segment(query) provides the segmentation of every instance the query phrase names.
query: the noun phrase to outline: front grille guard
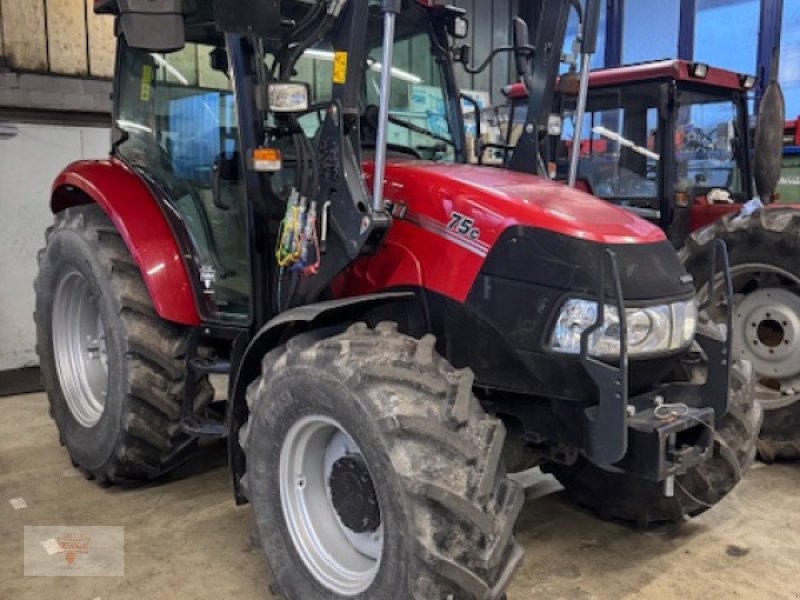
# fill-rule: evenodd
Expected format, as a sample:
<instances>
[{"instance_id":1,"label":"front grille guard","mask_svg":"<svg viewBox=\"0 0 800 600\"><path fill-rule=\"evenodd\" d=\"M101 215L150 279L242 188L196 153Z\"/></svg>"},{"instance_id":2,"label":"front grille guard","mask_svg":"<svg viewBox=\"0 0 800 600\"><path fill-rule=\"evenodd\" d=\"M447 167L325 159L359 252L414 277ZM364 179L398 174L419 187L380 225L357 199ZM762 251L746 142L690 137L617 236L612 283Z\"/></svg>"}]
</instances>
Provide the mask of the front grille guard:
<instances>
[{"instance_id":1,"label":"front grille guard","mask_svg":"<svg viewBox=\"0 0 800 600\"><path fill-rule=\"evenodd\" d=\"M585 444L584 453L594 464L609 465L622 460L628 449L628 395L629 365L627 346L627 325L624 299L617 257L613 250L607 248L599 264L599 285L597 295L598 312L596 321L581 335L580 361L598 388L598 403L585 410ZM708 299L698 308L701 312L714 305L721 305L717 296L724 294L727 307L727 328L724 336L715 336L710 333L698 332L695 338L707 357L707 378L705 383L695 388L696 404L713 408L716 420L727 414L731 372L730 358L732 346L733 288L727 246L723 240L716 240L713 247L710 265ZM589 354L589 343L591 335L602 327L605 321L607 289L610 289L613 303L619 313L620 343L619 359L615 364L596 359ZM715 283L720 277L724 285L716 287Z\"/></svg>"},{"instance_id":2,"label":"front grille guard","mask_svg":"<svg viewBox=\"0 0 800 600\"><path fill-rule=\"evenodd\" d=\"M627 322L621 281L616 255L613 250L607 248L599 264L599 284L597 298L598 309L596 322L583 332L581 338L580 361L599 389L599 400L597 405L587 408L585 412L585 445L584 452L589 459L597 464L611 464L623 458L627 449L628 361L627 342ZM606 273L610 272L613 299L619 315L620 341L619 361L616 365L599 360L589 355L589 343L591 335L602 327L605 321L606 301Z\"/></svg>"},{"instance_id":3,"label":"front grille guard","mask_svg":"<svg viewBox=\"0 0 800 600\"><path fill-rule=\"evenodd\" d=\"M726 310L726 329L723 337L699 331L695 338L707 357L707 382L701 387L699 392L706 404L714 409L717 420L728 413L729 392L731 381L732 334L734 298L734 291L727 245L723 240L717 239L712 247L711 262L709 268L707 300L698 307L701 314L712 306L721 307L723 293ZM717 279L722 279L722 285L716 285ZM721 266L721 272L717 269Z\"/></svg>"}]
</instances>

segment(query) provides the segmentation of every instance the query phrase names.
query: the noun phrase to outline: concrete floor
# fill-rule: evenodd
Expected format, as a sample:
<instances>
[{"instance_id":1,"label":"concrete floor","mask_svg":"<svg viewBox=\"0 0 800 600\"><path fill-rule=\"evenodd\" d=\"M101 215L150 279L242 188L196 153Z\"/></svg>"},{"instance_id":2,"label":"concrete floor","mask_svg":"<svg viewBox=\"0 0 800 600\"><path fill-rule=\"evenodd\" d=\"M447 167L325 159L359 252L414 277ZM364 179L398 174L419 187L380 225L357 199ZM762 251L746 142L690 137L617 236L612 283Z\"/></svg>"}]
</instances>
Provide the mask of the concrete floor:
<instances>
[{"instance_id":1,"label":"concrete floor","mask_svg":"<svg viewBox=\"0 0 800 600\"><path fill-rule=\"evenodd\" d=\"M265 598L269 576L260 552L250 544L251 519L248 508L236 508L231 499L223 446L212 446L168 483L134 490L102 489L84 480L70 465L66 453L61 449L42 394L0 398L0 596L1 600L24 600L56 597L66 600ZM800 600L800 465L756 465L736 491L712 511L682 526L640 532L619 523L603 522L567 503L556 482L542 475L532 477L517 536L527 549L526 560L509 590L509 600L546 599L771 599ZM125 525L125 576L117 578L65 577L23 577L22 552L23 525ZM14 510L8 499L24 497L28 508Z\"/></svg>"}]
</instances>

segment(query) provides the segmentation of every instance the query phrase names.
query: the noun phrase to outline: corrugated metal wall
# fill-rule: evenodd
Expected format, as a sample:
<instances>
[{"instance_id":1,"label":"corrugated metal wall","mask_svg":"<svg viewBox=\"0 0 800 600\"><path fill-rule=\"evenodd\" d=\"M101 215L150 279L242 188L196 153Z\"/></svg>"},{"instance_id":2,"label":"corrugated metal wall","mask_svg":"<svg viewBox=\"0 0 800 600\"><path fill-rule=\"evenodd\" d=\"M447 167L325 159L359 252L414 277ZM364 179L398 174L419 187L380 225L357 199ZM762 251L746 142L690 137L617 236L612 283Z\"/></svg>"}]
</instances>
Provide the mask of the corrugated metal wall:
<instances>
[{"instance_id":1,"label":"corrugated metal wall","mask_svg":"<svg viewBox=\"0 0 800 600\"><path fill-rule=\"evenodd\" d=\"M482 62L493 48L510 45L511 41L511 19L518 14L518 4L528 0L456 0L452 3L465 9L470 22L470 36L464 41L472 46L472 65ZM484 73L473 76L467 74L459 64L456 68L459 85L464 89L469 89L490 92L495 103L502 100L500 90L513 80L512 59L508 53L498 56Z\"/></svg>"},{"instance_id":2,"label":"corrugated metal wall","mask_svg":"<svg viewBox=\"0 0 800 600\"><path fill-rule=\"evenodd\" d=\"M11 69L81 76L108 77L112 75L114 54L113 19L92 14L93 0L0 0L0 56L5 56ZM455 4L467 10L471 25L470 37L466 41L473 47L473 62L482 61L492 48L510 43L510 19L516 14L518 2L527 0L455 0ZM472 77L458 66L459 83L464 88L491 92L496 100L500 89L508 83L511 76L509 55L502 55L483 73Z\"/></svg>"},{"instance_id":3,"label":"corrugated metal wall","mask_svg":"<svg viewBox=\"0 0 800 600\"><path fill-rule=\"evenodd\" d=\"M9 66L15 70L45 72L77 76L108 77L112 75L115 47L113 32L113 20L106 17L99 17L93 14L93 0L0 0L0 56L5 56Z\"/></svg>"}]
</instances>

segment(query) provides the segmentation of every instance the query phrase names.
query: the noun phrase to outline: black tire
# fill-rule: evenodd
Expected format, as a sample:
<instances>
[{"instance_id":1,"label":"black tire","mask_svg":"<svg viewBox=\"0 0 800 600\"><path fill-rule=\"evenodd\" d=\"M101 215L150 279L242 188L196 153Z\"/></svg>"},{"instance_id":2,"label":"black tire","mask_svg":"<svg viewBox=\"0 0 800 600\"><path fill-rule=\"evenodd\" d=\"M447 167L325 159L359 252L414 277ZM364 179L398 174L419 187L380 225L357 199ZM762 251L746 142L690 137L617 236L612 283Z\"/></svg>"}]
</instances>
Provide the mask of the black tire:
<instances>
[{"instance_id":1,"label":"black tire","mask_svg":"<svg viewBox=\"0 0 800 600\"><path fill-rule=\"evenodd\" d=\"M752 397L752 372L748 362L735 361L733 365L729 412L716 427L714 435L714 449L712 458L677 478L673 497L665 497L663 484L650 481L623 472L604 469L582 457L572 466L550 463L543 467L543 471L552 473L564 487L570 498L582 505L592 509L603 519L617 519L632 522L642 529L659 522L678 522L701 514L724 498L736 485L755 460L757 435L763 418L762 410Z\"/></svg>"},{"instance_id":2,"label":"black tire","mask_svg":"<svg viewBox=\"0 0 800 600\"><path fill-rule=\"evenodd\" d=\"M728 215L693 233L679 253L687 270L694 278L697 289L702 290L708 284L709 267L713 242L718 239L724 240L727 245L732 269L761 264L771 265L795 277L795 283L782 279L782 288L800 296L800 260L800 209L775 207L756 212L746 217L736 214ZM771 393L762 394L757 388L756 399L764 407L764 422L758 447L760 459L770 462L777 458L790 459L800 458L800 400L786 406L779 398L777 402L770 399ZM775 386L772 374L754 364L756 381L770 382L767 387ZM745 294L758 290L750 284L736 291ZM740 335L735 327L733 335Z\"/></svg>"},{"instance_id":3,"label":"black tire","mask_svg":"<svg viewBox=\"0 0 800 600\"><path fill-rule=\"evenodd\" d=\"M87 476L102 485L137 482L153 479L179 464L192 452L195 440L179 431L177 424L185 374L186 328L160 319L155 312L142 277L125 244L102 209L95 205L84 205L59 212L46 236L46 246L39 254L39 272L35 282L37 345L42 377L50 403L50 413L58 427L61 444L67 448L73 464ZM67 403L57 369L53 338L54 301L61 276L66 270L75 270L85 279L105 330L108 361L108 380L105 394L105 407L97 423L88 427L78 421ZM206 377L197 384L196 408L212 401L213 391Z\"/></svg>"},{"instance_id":4,"label":"black tire","mask_svg":"<svg viewBox=\"0 0 800 600\"><path fill-rule=\"evenodd\" d=\"M377 573L366 590L352 597L363 599L501 599L524 553L511 534L524 498L520 486L507 478L500 462L505 433L503 423L485 413L472 393L473 376L470 370L457 371L435 353L433 335L417 340L398 333L394 323L381 323L373 330L362 324L353 325L344 333L321 341L300 337L269 353L263 361L263 375L247 389L251 416L239 436L247 457L247 474L243 480L253 506L260 541L276 580L273 591L290 600L328 600L345 597L322 585L301 559L289 533L281 502L279 463L282 447L292 426L308 415L324 415L338 421L360 448L374 483L384 530L383 553Z\"/></svg>"}]
</instances>

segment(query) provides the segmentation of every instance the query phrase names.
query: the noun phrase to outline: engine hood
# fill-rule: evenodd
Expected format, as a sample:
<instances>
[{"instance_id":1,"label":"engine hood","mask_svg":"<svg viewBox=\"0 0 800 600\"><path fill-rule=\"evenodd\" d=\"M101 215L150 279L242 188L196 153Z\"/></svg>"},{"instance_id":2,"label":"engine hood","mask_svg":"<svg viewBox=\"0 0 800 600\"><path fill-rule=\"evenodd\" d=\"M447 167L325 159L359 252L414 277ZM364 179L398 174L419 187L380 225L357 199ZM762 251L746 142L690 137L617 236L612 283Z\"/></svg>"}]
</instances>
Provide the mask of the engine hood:
<instances>
[{"instance_id":1,"label":"engine hood","mask_svg":"<svg viewBox=\"0 0 800 600\"><path fill-rule=\"evenodd\" d=\"M484 223L499 234L508 227L518 225L540 228L572 237L604 244L636 244L657 242L666 239L660 228L614 205L583 192L544 178L488 167L458 164L446 164L404 159L390 159L386 169L386 197L391 200L417 200L414 204L430 202L437 204L448 203L474 214L482 214ZM373 166L371 162L364 165L370 179Z\"/></svg>"}]
</instances>

